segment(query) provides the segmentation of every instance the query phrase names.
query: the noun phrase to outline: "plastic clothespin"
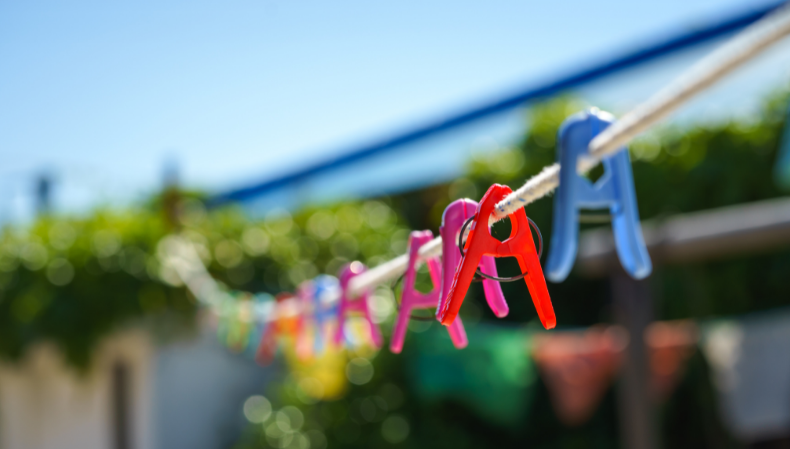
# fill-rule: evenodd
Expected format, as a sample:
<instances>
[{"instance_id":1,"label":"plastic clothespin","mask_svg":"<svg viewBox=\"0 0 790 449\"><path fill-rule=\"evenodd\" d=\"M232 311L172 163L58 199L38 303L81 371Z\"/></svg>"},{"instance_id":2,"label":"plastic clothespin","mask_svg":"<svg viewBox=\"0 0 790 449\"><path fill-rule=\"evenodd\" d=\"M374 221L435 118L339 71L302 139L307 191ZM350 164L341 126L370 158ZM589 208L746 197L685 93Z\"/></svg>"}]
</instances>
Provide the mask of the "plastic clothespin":
<instances>
[{"instance_id":1,"label":"plastic clothespin","mask_svg":"<svg viewBox=\"0 0 790 449\"><path fill-rule=\"evenodd\" d=\"M254 359L258 350L258 346L264 333L273 311L274 302L274 298L267 293L260 293L253 296L252 301L252 315L253 325L249 334L249 340L247 344L247 348L245 352L249 357Z\"/></svg>"},{"instance_id":2,"label":"plastic clothespin","mask_svg":"<svg viewBox=\"0 0 790 449\"><path fill-rule=\"evenodd\" d=\"M245 350L249 342L249 337L254 328L252 302L251 303L252 296L247 293L236 292L234 295L234 312L231 318L227 336L226 343L230 350L234 352L241 352Z\"/></svg>"},{"instance_id":3,"label":"plastic clothespin","mask_svg":"<svg viewBox=\"0 0 790 449\"><path fill-rule=\"evenodd\" d=\"M272 320L263 332L256 356L256 361L262 364L269 364L273 359L277 351L278 343L280 339L298 337L302 325L301 314L301 307L296 297L291 293L281 293L275 296L275 305Z\"/></svg>"},{"instance_id":4,"label":"plastic clothespin","mask_svg":"<svg viewBox=\"0 0 790 449\"><path fill-rule=\"evenodd\" d=\"M646 278L652 272L652 264L643 239L639 218L629 155L625 148L603 159L604 175L593 184L586 178L578 174L576 169L579 158L589 155L588 144L598 133L615 121L611 114L593 108L567 118L559 130L558 149L558 159L561 165L559 188L554 198L553 228L550 251L546 265L546 274L551 281L559 282L565 279L573 266L577 251L579 228L579 209L593 209L608 208L611 215L616 250L623 268L635 279Z\"/></svg>"},{"instance_id":5,"label":"plastic clothespin","mask_svg":"<svg viewBox=\"0 0 790 449\"><path fill-rule=\"evenodd\" d=\"M489 219L497 203L513 191L508 187L494 183L488 190L481 200L464 248L465 253L456 272L444 306L436 313L439 320L446 326L452 324L456 317L478 266L484 256L503 257L515 257L521 270L540 319L545 329L555 328L556 319L536 250L525 211L521 208L509 215L512 227L510 237L501 242L492 236L488 225Z\"/></svg>"},{"instance_id":6,"label":"plastic clothespin","mask_svg":"<svg viewBox=\"0 0 790 449\"><path fill-rule=\"evenodd\" d=\"M350 312L360 312L367 323L368 323L370 335L373 345L377 348L381 347L383 342L381 333L377 325L372 321L368 303L370 292L366 291L360 294L359 298L352 299L348 291L348 286L351 279L366 271L366 267L360 262L356 261L345 265L341 271L340 280L341 295L338 310L338 326L335 333L334 343L339 346L342 344L345 333L345 322Z\"/></svg>"},{"instance_id":7,"label":"plastic clothespin","mask_svg":"<svg viewBox=\"0 0 790 449\"><path fill-rule=\"evenodd\" d=\"M474 215L479 203L469 199L459 199L450 204L443 213L440 234L442 238L442 256L443 266L441 299L437 314L445 307L448 295L452 285L456 270L461 262L461 254L458 247L458 235L465 222ZM499 283L489 279L483 279L483 286L486 299L489 306L495 315L500 318L507 316L509 312L508 306ZM498 276L495 260L492 256L483 256L479 267L483 273L496 277Z\"/></svg>"},{"instance_id":8,"label":"plastic clothespin","mask_svg":"<svg viewBox=\"0 0 790 449\"><path fill-rule=\"evenodd\" d=\"M337 325L338 299L340 295L340 285L339 281L336 277L328 275L318 275L312 282L313 287L312 298L313 303L312 310L313 321L315 326L314 353L320 355L326 350L326 341L330 340L327 335L332 324Z\"/></svg>"},{"instance_id":9,"label":"plastic clothespin","mask_svg":"<svg viewBox=\"0 0 790 449\"><path fill-rule=\"evenodd\" d=\"M414 289L419 248L431 240L434 236L430 230L424 231L413 231L409 238L409 260L404 277L400 308L395 324L390 344L390 350L394 353L401 353L412 310L420 308L429 308L438 307L441 293L441 268L437 258L430 258L426 261L434 288L430 293L422 293ZM468 342L465 330L459 317L447 329L456 348L461 349L467 346Z\"/></svg>"},{"instance_id":10,"label":"plastic clothespin","mask_svg":"<svg viewBox=\"0 0 790 449\"><path fill-rule=\"evenodd\" d=\"M315 312L312 298L314 290L313 282L308 280L301 283L297 288L296 297L299 303L300 311L298 320L297 333L295 340L295 346L297 357L302 360L306 360L313 357L313 334L317 332L315 324Z\"/></svg>"}]
</instances>

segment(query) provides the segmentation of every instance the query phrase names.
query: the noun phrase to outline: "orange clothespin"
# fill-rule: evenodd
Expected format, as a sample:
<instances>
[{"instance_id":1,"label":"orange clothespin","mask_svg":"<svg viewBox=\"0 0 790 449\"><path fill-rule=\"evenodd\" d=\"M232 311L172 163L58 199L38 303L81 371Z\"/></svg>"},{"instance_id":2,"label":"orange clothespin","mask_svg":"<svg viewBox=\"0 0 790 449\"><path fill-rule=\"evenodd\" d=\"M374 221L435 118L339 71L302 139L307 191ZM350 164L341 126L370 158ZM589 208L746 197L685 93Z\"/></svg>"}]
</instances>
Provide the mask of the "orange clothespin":
<instances>
[{"instance_id":1,"label":"orange clothespin","mask_svg":"<svg viewBox=\"0 0 790 449\"><path fill-rule=\"evenodd\" d=\"M521 208L509 215L512 227L510 238L501 242L492 236L488 224L495 205L513 191L508 187L494 183L488 190L480 202L467 239L464 248L465 253L455 274L451 288L444 306L437 315L442 325L449 326L454 322L478 266L483 256L504 257L515 257L521 269L532 299L544 328L549 329L556 327L556 319L525 211Z\"/></svg>"},{"instance_id":2,"label":"orange clothespin","mask_svg":"<svg viewBox=\"0 0 790 449\"><path fill-rule=\"evenodd\" d=\"M267 365L272 361L277 351L278 343L285 338L296 339L300 333L303 322L301 314L301 305L297 297L291 293L284 292L275 296L276 301L273 315L271 323L267 326L262 335L260 343L255 358L260 364Z\"/></svg>"}]
</instances>

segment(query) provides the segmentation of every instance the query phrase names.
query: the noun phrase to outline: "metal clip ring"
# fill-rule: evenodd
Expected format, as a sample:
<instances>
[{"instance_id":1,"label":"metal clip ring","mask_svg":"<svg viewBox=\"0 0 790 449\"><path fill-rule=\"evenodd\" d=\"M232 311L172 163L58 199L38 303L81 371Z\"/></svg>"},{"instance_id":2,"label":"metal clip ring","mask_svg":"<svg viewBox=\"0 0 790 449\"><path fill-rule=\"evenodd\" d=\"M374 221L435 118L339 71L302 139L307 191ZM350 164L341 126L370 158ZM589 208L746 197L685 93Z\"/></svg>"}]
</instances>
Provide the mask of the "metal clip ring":
<instances>
[{"instance_id":1,"label":"metal clip ring","mask_svg":"<svg viewBox=\"0 0 790 449\"><path fill-rule=\"evenodd\" d=\"M479 276L483 278L499 282L513 282L524 278L529 273L523 273L516 276L504 278L491 276L481 272L479 266L476 270L476 276ZM462 257L466 254L463 249L465 242L462 242L462 237L464 234L467 227L472 220L476 218L476 214L475 214L464 222L464 224L461 229L458 236L458 247ZM542 235L539 228L531 218L527 217L528 220L531 227L537 232L539 240L539 245L538 258L542 258L543 246L543 242Z\"/></svg>"}]
</instances>

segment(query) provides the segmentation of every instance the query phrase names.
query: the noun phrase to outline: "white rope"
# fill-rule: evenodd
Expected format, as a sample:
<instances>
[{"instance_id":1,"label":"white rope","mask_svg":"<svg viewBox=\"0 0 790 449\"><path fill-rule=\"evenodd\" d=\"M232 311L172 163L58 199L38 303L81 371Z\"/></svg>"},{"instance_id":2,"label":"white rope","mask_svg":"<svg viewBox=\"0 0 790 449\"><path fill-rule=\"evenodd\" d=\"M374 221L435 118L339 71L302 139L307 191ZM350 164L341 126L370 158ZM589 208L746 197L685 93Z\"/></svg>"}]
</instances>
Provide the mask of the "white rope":
<instances>
[{"instance_id":1,"label":"white rope","mask_svg":"<svg viewBox=\"0 0 790 449\"><path fill-rule=\"evenodd\" d=\"M178 276L199 302L209 305L218 305L224 297L228 296L210 274L201 260L195 247L188 239L174 235L170 235L162 240L159 244L160 248L160 261L174 270Z\"/></svg>"},{"instance_id":2,"label":"white rope","mask_svg":"<svg viewBox=\"0 0 790 449\"><path fill-rule=\"evenodd\" d=\"M267 323L278 318L279 313L288 314L299 313L299 303L293 303L297 306L278 310L274 305L274 300L252 306L248 303L238 303L233 301L233 296L226 291L210 274L203 263L193 243L187 238L177 235L171 235L164 238L159 244L162 251L158 251L161 263L173 269L187 288L197 299L200 303L211 308L218 313L222 308L223 303L227 302L251 308L246 319L260 323Z\"/></svg>"},{"instance_id":3,"label":"white rope","mask_svg":"<svg viewBox=\"0 0 790 449\"><path fill-rule=\"evenodd\" d=\"M752 25L709 55L701 60L663 89L625 115L594 138L590 144L590 157L579 160L577 171L585 173L597 165L601 159L621 149L635 137L655 124L692 98L790 33L790 6L785 6L774 13ZM538 175L530 179L520 188L509 195L496 205L493 220L497 221L520 208L548 194L559 186L559 165L555 164L546 168Z\"/></svg>"},{"instance_id":4,"label":"white rope","mask_svg":"<svg viewBox=\"0 0 790 449\"><path fill-rule=\"evenodd\" d=\"M578 160L577 171L585 173L598 164L602 158L621 149L636 136L667 116L694 96L707 88L790 33L790 6L785 6L772 14L752 25L702 60L663 89L596 136L590 144L590 157ZM560 164L554 164L547 167L497 204L491 220L496 221L534 201L547 195L559 186ZM350 294L356 295L379 284L391 281L405 272L409 256L403 255L378 266L352 279L349 285ZM441 238L436 238L420 248L420 257L441 256Z\"/></svg>"},{"instance_id":5,"label":"white rope","mask_svg":"<svg viewBox=\"0 0 790 449\"><path fill-rule=\"evenodd\" d=\"M353 278L349 283L349 289L352 296L355 296L372 287L397 278L405 272L408 262L408 254L404 254L393 259L363 273ZM442 241L441 237L437 237L420 247L419 252L420 259L442 256Z\"/></svg>"},{"instance_id":6,"label":"white rope","mask_svg":"<svg viewBox=\"0 0 790 449\"><path fill-rule=\"evenodd\" d=\"M695 65L665 88L624 116L593 139L590 145L591 157L580 159L576 169L580 173L585 173L597 165L601 159L621 149L636 136L667 116L694 96L790 33L790 6L786 6L754 24ZM206 270L193 246L183 239L173 238L165 242L169 263L192 292L203 303L214 304L225 294ZM559 186L560 164L552 164L528 180L525 184L498 203L490 222L497 221L530 203L549 194ZM408 255L401 255L370 270L352 279L349 286L350 293L355 296L377 285L391 281L404 273L408 262ZM440 256L442 251L441 238L437 237L421 247L418 253L422 259Z\"/></svg>"}]
</instances>

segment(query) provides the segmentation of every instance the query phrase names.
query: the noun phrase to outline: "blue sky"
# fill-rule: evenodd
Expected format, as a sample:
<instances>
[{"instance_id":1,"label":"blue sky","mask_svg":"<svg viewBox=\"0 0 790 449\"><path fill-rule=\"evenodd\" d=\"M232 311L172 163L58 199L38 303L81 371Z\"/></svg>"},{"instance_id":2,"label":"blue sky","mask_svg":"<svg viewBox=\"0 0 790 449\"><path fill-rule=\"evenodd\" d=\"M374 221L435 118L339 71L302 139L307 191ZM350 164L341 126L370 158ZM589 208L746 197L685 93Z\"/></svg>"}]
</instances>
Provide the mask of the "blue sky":
<instances>
[{"instance_id":1,"label":"blue sky","mask_svg":"<svg viewBox=\"0 0 790 449\"><path fill-rule=\"evenodd\" d=\"M396 1L238 0L231 2L141 0L126 4L75 0L0 3L0 216L0 221L26 214L31 178L44 169L54 173L59 182L57 199L59 211L80 211L98 204L127 202L159 187L165 161L177 161L183 183L215 192L286 170L345 147L472 105L501 94L695 25L700 20L727 15L762 2L744 0L568 1ZM631 96L612 94L607 97L614 104L629 103ZM629 90L632 97L646 89Z\"/></svg>"}]
</instances>

